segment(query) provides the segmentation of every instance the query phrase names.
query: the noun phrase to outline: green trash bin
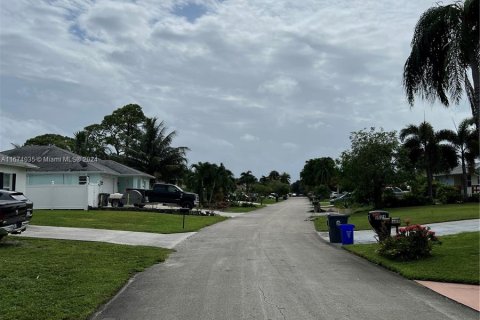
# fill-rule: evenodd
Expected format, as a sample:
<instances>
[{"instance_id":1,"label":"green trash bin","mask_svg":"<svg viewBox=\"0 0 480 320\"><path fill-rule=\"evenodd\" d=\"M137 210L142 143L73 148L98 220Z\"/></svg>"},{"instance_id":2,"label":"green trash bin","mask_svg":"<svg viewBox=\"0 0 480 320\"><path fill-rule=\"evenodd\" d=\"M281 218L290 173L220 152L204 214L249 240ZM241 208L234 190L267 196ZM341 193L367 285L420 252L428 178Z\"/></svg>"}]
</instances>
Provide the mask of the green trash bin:
<instances>
[{"instance_id":1,"label":"green trash bin","mask_svg":"<svg viewBox=\"0 0 480 320\"><path fill-rule=\"evenodd\" d=\"M341 231L339 227L339 225L348 223L348 215L338 214L329 214L327 217L327 223L329 231L329 238L331 243L340 243L342 242L341 235Z\"/></svg>"}]
</instances>

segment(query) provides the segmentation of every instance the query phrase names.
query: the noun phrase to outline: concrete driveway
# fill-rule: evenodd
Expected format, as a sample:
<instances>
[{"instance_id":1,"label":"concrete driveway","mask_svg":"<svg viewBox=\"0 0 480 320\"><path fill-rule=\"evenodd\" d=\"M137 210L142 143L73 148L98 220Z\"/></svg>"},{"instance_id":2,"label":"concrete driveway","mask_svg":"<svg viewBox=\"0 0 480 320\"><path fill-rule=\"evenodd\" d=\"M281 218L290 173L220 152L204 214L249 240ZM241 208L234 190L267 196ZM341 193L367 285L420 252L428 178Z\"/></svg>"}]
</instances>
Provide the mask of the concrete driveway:
<instances>
[{"instance_id":1,"label":"concrete driveway","mask_svg":"<svg viewBox=\"0 0 480 320\"><path fill-rule=\"evenodd\" d=\"M98 229L40 226L30 225L24 233L13 236L58 239L105 242L110 243L132 245L139 245L159 247L171 249L175 247L180 242L195 234L195 232L170 234L161 234L141 232L110 230Z\"/></svg>"},{"instance_id":2,"label":"concrete driveway","mask_svg":"<svg viewBox=\"0 0 480 320\"><path fill-rule=\"evenodd\" d=\"M159 264L138 275L111 301L96 314L92 319L161 319L168 320L191 319L218 320L253 319L295 319L304 320L363 319L367 320L404 319L440 320L445 319L478 319L478 312L451 301L419 285L335 247L320 239L311 222L307 221L309 206L307 200L300 198L293 198L280 203L206 228L179 244L176 250L165 263Z\"/></svg>"}]
</instances>

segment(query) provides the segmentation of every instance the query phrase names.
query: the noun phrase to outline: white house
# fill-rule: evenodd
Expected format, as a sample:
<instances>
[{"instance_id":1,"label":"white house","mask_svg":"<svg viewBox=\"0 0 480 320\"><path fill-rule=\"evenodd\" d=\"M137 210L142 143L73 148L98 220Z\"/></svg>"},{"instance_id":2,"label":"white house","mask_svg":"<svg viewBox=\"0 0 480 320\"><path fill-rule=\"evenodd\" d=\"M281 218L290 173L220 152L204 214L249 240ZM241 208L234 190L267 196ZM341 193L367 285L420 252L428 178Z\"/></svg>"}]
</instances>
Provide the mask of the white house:
<instances>
[{"instance_id":1,"label":"white house","mask_svg":"<svg viewBox=\"0 0 480 320\"><path fill-rule=\"evenodd\" d=\"M55 146L26 146L2 152L7 157L24 160L28 164L35 166L26 170L25 194L33 201L35 209L85 209L98 206L99 193L109 193L124 192L126 188L150 188L150 180L155 177L111 160L103 160L95 158L86 158Z\"/></svg>"},{"instance_id":2,"label":"white house","mask_svg":"<svg viewBox=\"0 0 480 320\"><path fill-rule=\"evenodd\" d=\"M446 185L454 186L458 187L463 194L462 181L462 169L461 165L454 168L448 172L434 175L435 180ZM476 193L480 193L480 177L479 173L480 167L480 163L475 164L475 168L474 172L467 172L467 193L469 196Z\"/></svg>"},{"instance_id":3,"label":"white house","mask_svg":"<svg viewBox=\"0 0 480 320\"><path fill-rule=\"evenodd\" d=\"M8 190L17 191L24 193L26 192L26 184L27 178L26 179L27 169L36 169L37 167L29 163L23 161L19 158L14 158L0 153L0 189Z\"/></svg>"}]
</instances>

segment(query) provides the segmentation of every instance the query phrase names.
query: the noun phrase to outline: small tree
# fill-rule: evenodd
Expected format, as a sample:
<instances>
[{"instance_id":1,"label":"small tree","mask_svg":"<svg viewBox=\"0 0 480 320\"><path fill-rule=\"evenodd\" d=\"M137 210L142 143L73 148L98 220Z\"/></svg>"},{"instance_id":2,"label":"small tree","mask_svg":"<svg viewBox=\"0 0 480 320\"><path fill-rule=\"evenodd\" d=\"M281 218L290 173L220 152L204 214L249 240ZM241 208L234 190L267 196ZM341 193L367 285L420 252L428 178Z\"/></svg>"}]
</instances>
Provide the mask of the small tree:
<instances>
[{"instance_id":1,"label":"small tree","mask_svg":"<svg viewBox=\"0 0 480 320\"><path fill-rule=\"evenodd\" d=\"M398 143L395 130L391 132L379 131L375 131L375 128L371 128L370 131L362 130L352 133L350 137L351 143L351 150L343 152L340 159L341 169L342 184L355 186L356 198L363 201L373 202L376 209L382 207L382 195L384 187L394 181L395 169L394 158Z\"/></svg>"}]
</instances>

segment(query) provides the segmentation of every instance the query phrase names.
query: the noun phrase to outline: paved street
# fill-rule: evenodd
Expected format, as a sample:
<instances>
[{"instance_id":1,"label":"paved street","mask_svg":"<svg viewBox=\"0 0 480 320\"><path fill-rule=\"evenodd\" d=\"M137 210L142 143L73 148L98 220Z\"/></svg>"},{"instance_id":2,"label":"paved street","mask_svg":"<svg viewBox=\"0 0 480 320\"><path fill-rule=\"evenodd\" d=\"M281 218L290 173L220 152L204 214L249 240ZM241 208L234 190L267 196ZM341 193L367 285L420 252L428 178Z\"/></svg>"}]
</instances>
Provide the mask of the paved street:
<instances>
[{"instance_id":1,"label":"paved street","mask_svg":"<svg viewBox=\"0 0 480 320\"><path fill-rule=\"evenodd\" d=\"M202 319L206 320L265 319L316 319L363 319L367 320L404 319L440 320L445 319L478 319L478 312L451 301L413 282L385 270L329 244L320 239L311 222L307 221L309 206L305 198L292 198L281 203L205 228L177 246L176 251L165 263L159 264L136 276L131 283L96 315L93 319L166 319Z\"/></svg>"}]
</instances>

